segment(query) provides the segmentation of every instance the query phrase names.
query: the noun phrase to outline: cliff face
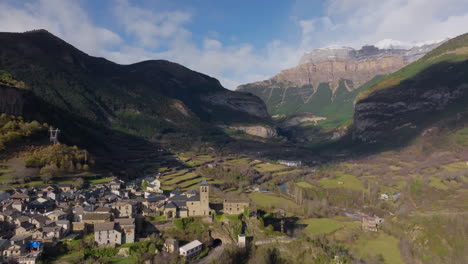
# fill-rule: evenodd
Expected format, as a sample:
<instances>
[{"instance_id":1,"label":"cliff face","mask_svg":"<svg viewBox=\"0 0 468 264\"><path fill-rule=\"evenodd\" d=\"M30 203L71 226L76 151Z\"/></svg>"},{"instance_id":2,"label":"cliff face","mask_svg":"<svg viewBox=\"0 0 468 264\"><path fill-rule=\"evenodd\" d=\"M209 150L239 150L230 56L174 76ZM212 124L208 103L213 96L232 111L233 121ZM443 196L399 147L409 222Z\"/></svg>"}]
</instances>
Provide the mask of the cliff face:
<instances>
[{"instance_id":1,"label":"cliff face","mask_svg":"<svg viewBox=\"0 0 468 264\"><path fill-rule=\"evenodd\" d=\"M352 119L352 104L358 92L379 78L397 71L425 54L440 44L434 44L408 50L400 49L379 49L373 46L365 46L359 50L346 47L332 47L314 50L305 54L301 59L298 66L285 70L268 80L239 86L237 90L253 93L265 101L269 111L272 115L280 114L289 116L298 113L305 112L334 121L337 124L342 124L344 119Z\"/></svg>"},{"instance_id":2,"label":"cliff face","mask_svg":"<svg viewBox=\"0 0 468 264\"><path fill-rule=\"evenodd\" d=\"M353 124L351 131L353 139L361 142L391 144L400 143L416 135L427 126L445 116L451 116L466 111L466 101L468 97L468 77L465 73L468 69L468 61L452 63L445 62L433 65L412 78L404 81L397 85L373 93L368 97L356 103Z\"/></svg>"},{"instance_id":3,"label":"cliff face","mask_svg":"<svg viewBox=\"0 0 468 264\"><path fill-rule=\"evenodd\" d=\"M285 70L280 73L269 80L252 84L250 85L260 87L285 89L285 86L293 87L312 86L312 95L321 83L327 83L333 92L337 89L338 85L341 80L346 80L353 85L346 85L346 89L351 91L359 87L377 75L385 75L394 72L408 64L401 56L395 55L387 55L387 56L371 58L363 60L355 60L351 59L345 60L330 60L318 62L310 62L301 64L294 68ZM243 85L238 89L243 91Z\"/></svg>"}]
</instances>

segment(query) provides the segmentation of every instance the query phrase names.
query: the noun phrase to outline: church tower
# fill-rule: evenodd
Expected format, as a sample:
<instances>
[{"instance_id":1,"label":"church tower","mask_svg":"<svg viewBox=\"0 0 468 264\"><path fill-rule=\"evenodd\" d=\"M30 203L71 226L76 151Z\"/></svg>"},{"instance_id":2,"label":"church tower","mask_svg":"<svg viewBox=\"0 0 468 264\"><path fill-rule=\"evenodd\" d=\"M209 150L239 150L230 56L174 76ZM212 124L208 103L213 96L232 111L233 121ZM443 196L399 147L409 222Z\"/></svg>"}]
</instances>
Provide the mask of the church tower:
<instances>
[{"instance_id":1,"label":"church tower","mask_svg":"<svg viewBox=\"0 0 468 264\"><path fill-rule=\"evenodd\" d=\"M205 179L200 183L200 208L203 215L209 215L210 211L209 204L209 185Z\"/></svg>"}]
</instances>

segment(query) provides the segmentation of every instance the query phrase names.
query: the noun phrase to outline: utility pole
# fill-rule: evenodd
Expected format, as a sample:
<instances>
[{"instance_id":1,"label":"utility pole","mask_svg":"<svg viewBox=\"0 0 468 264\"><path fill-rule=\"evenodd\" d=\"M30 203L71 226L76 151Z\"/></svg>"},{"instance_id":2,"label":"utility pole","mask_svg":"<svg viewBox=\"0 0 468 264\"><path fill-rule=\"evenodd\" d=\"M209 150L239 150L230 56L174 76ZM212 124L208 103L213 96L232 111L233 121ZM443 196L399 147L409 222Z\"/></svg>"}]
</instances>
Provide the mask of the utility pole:
<instances>
[{"instance_id":1,"label":"utility pole","mask_svg":"<svg viewBox=\"0 0 468 264\"><path fill-rule=\"evenodd\" d=\"M58 135L60 131L58 128L54 130L52 126L49 131L50 137L50 141L53 145L54 144L58 143Z\"/></svg>"}]
</instances>

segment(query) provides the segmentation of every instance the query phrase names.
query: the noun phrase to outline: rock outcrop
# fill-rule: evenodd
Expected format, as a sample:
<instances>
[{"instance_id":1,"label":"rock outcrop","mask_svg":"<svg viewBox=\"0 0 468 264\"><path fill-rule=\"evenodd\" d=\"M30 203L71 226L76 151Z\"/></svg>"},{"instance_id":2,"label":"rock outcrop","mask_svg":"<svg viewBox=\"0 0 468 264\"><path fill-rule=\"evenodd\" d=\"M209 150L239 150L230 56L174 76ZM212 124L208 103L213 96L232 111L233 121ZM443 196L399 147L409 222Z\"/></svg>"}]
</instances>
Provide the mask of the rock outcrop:
<instances>
[{"instance_id":1,"label":"rock outcrop","mask_svg":"<svg viewBox=\"0 0 468 264\"><path fill-rule=\"evenodd\" d=\"M278 136L276 129L273 128L269 126L263 125L256 125L254 126L227 126L223 128L226 128L241 131L247 134L263 138L273 138Z\"/></svg>"}]
</instances>

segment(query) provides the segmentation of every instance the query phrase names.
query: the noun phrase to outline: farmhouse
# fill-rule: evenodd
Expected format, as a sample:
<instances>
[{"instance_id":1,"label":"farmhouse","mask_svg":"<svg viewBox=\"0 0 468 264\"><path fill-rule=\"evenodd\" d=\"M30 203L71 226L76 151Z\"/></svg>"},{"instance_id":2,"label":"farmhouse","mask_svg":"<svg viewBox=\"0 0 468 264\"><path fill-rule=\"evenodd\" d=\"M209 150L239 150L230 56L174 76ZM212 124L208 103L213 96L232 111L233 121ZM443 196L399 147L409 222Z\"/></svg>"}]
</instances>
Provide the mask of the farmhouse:
<instances>
[{"instance_id":1,"label":"farmhouse","mask_svg":"<svg viewBox=\"0 0 468 264\"><path fill-rule=\"evenodd\" d=\"M363 230L374 231L378 231L378 227L384 222L384 219L383 218L375 217L362 217L362 228Z\"/></svg>"},{"instance_id":2,"label":"farmhouse","mask_svg":"<svg viewBox=\"0 0 468 264\"><path fill-rule=\"evenodd\" d=\"M278 160L278 163L284 165L291 167L298 167L302 166L302 162L300 161L292 161L282 160Z\"/></svg>"},{"instance_id":3,"label":"farmhouse","mask_svg":"<svg viewBox=\"0 0 468 264\"><path fill-rule=\"evenodd\" d=\"M223 210L224 214L240 214L244 212L244 208L249 208L249 201L245 200L224 200L223 205Z\"/></svg>"}]
</instances>

